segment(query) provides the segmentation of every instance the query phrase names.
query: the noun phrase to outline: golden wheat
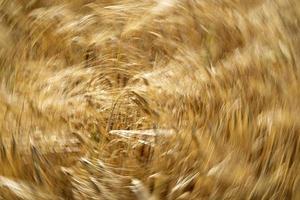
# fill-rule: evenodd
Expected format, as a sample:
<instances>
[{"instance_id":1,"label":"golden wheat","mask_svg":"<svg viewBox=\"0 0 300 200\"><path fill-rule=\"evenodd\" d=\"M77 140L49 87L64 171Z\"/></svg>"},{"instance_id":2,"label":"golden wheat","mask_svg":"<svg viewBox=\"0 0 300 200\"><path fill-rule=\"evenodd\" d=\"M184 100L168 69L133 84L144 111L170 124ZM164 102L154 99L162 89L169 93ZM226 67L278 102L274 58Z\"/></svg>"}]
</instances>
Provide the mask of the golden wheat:
<instances>
[{"instance_id":1,"label":"golden wheat","mask_svg":"<svg viewBox=\"0 0 300 200\"><path fill-rule=\"evenodd\" d=\"M0 0L0 199L96 199L117 200L131 199L146 200L237 199L300 199L300 70L300 2L296 0L155 0L145 1L123 0Z\"/></svg>"}]
</instances>

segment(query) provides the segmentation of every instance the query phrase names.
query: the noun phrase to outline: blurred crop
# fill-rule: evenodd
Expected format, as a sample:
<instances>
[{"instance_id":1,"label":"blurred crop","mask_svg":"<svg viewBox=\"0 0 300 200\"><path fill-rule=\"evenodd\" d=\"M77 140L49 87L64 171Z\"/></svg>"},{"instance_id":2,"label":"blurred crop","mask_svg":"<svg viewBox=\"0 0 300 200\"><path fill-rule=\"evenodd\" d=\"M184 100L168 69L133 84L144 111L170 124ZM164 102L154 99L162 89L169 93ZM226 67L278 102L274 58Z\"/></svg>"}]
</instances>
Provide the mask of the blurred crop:
<instances>
[{"instance_id":1,"label":"blurred crop","mask_svg":"<svg viewBox=\"0 0 300 200\"><path fill-rule=\"evenodd\" d=\"M242 199L300 199L300 17L300 1L296 0L111 0L0 0L0 199L51 200L76 200L85 199L124 200L129 199L145 200Z\"/></svg>"}]
</instances>

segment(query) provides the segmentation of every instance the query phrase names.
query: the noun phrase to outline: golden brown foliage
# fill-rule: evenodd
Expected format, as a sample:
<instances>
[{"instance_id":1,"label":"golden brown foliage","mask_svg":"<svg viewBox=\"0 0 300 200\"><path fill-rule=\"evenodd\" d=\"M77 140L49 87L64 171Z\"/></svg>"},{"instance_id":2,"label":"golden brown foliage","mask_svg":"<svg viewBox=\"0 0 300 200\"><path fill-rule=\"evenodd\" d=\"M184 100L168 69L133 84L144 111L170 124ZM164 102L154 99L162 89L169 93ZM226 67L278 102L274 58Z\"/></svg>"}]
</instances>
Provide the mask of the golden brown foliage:
<instances>
[{"instance_id":1,"label":"golden brown foliage","mask_svg":"<svg viewBox=\"0 0 300 200\"><path fill-rule=\"evenodd\" d=\"M300 0L151 0L147 1L123 0L0 0L0 199L102 199L111 200L136 199L141 200L242 199L300 199L300 81L300 20Z\"/></svg>"}]
</instances>

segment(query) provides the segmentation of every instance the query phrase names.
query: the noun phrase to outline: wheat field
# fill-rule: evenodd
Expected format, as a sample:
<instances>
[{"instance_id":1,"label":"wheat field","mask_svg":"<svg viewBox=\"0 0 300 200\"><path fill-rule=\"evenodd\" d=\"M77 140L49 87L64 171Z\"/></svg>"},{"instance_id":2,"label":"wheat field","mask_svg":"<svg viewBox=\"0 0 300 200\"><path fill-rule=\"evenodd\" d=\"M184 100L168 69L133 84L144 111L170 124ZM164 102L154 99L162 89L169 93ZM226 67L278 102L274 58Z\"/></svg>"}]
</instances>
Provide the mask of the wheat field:
<instances>
[{"instance_id":1,"label":"wheat field","mask_svg":"<svg viewBox=\"0 0 300 200\"><path fill-rule=\"evenodd\" d=\"M226 200L256 200L300 200L300 10L300 0L0 0L0 199L49 200L79 200L83 199L124 200Z\"/></svg>"}]
</instances>

